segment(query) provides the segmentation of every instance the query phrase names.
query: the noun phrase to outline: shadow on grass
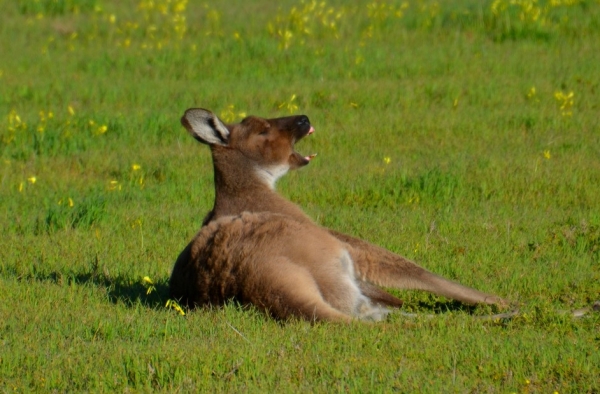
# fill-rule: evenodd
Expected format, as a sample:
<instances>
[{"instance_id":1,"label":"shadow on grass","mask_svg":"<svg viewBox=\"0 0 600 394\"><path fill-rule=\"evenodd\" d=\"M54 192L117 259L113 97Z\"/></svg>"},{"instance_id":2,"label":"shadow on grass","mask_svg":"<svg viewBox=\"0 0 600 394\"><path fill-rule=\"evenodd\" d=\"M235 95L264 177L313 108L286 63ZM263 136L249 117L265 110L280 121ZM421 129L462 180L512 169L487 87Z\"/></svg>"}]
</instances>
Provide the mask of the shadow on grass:
<instances>
[{"instance_id":1,"label":"shadow on grass","mask_svg":"<svg viewBox=\"0 0 600 394\"><path fill-rule=\"evenodd\" d=\"M115 304L123 304L129 307L140 305L152 309L162 309L169 298L169 286L167 277L154 280L152 284L145 282L142 277L137 279L122 275L112 276L107 272L101 270L93 263L88 272L62 272L56 271L48 273L36 272L25 275L20 275L15 272L11 273L20 281L30 281L49 282L61 286L74 284L79 285L88 285L100 288L104 288L110 301ZM417 300L413 303L407 304L399 311L409 311L417 315L422 313L430 315L434 315L457 312L465 312L472 315L478 315L477 306L463 304L457 301L441 299L432 296L427 300ZM237 306L243 309L242 305Z\"/></svg>"},{"instance_id":2,"label":"shadow on grass","mask_svg":"<svg viewBox=\"0 0 600 394\"><path fill-rule=\"evenodd\" d=\"M52 283L62 286L74 284L79 285L87 285L105 289L107 293L109 300L115 304L123 304L130 307L137 305L141 305L153 309L160 309L165 307L165 303L169 298L169 293L168 278L162 278L151 283L144 282L142 278L136 279L120 275L116 276L112 276L105 272L101 272L93 266L90 272L60 272L56 271L48 273L36 273L25 275L14 275L20 281L26 280Z\"/></svg>"},{"instance_id":3,"label":"shadow on grass","mask_svg":"<svg viewBox=\"0 0 600 394\"><path fill-rule=\"evenodd\" d=\"M419 301L414 307L415 310L426 311L430 313L439 314L455 312L461 311L470 314L474 314L478 306L464 304L458 301L452 300L437 300L431 302Z\"/></svg>"}]
</instances>

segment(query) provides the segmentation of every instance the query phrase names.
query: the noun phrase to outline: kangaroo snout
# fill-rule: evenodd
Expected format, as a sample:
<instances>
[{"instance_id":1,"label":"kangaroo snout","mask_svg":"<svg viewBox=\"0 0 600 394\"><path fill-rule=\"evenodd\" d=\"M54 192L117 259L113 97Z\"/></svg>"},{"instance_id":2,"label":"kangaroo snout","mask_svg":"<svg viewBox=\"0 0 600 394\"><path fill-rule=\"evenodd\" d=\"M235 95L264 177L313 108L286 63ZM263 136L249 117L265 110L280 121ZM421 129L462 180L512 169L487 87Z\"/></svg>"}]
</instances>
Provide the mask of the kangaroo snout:
<instances>
[{"instance_id":1,"label":"kangaroo snout","mask_svg":"<svg viewBox=\"0 0 600 394\"><path fill-rule=\"evenodd\" d=\"M300 115L298 118L297 123L298 127L301 131L303 135L303 136L308 135L314 133L314 129L311 124L309 118L305 115Z\"/></svg>"},{"instance_id":2,"label":"kangaroo snout","mask_svg":"<svg viewBox=\"0 0 600 394\"><path fill-rule=\"evenodd\" d=\"M302 128L311 127L309 118L305 115L300 115L298 118L297 123L298 127Z\"/></svg>"},{"instance_id":3,"label":"kangaroo snout","mask_svg":"<svg viewBox=\"0 0 600 394\"><path fill-rule=\"evenodd\" d=\"M300 115L299 118L300 118L297 123L299 128L303 130L307 128L308 128L308 130L305 135L309 135L311 134L315 131L313 127L310 123L310 122L309 118L305 115Z\"/></svg>"},{"instance_id":4,"label":"kangaroo snout","mask_svg":"<svg viewBox=\"0 0 600 394\"><path fill-rule=\"evenodd\" d=\"M305 115L299 115L268 120L279 130L285 131L293 136L293 140L297 141L304 137L313 133L314 129L311 124L309 118Z\"/></svg>"}]
</instances>

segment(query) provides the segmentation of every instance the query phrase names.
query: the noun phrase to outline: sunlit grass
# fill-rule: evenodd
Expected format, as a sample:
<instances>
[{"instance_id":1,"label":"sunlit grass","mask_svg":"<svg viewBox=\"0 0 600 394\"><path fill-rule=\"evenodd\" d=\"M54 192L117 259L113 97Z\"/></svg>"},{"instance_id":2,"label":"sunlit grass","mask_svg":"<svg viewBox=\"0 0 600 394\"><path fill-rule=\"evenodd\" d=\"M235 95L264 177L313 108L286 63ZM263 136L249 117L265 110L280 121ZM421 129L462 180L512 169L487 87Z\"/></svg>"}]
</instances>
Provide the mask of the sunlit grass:
<instances>
[{"instance_id":1,"label":"sunlit grass","mask_svg":"<svg viewBox=\"0 0 600 394\"><path fill-rule=\"evenodd\" d=\"M586 306L600 298L600 181L598 95L600 86L599 5L597 1L367 1L363 2L315 1L200 3L171 0L125 2L41 0L2 2L0 37L3 54L0 64L0 196L3 235L0 256L0 388L8 392L162 391L367 392L598 392L599 388L598 314L575 320L561 312ZM280 181L280 192L302 206L318 223L362 237L413 259L437 273L513 300L522 313L510 322L482 322L471 316L490 313L486 307L471 309L422 292L398 292L417 319L394 314L384 324L351 326L272 321L254 310L232 304L220 309L188 312L168 298L168 276L178 254L197 231L213 199L210 151L190 138L178 121L186 108L196 106L211 109L227 122L236 122L249 115L273 117L304 112L317 131L296 146L300 152L320 154L305 168Z\"/></svg>"}]
</instances>

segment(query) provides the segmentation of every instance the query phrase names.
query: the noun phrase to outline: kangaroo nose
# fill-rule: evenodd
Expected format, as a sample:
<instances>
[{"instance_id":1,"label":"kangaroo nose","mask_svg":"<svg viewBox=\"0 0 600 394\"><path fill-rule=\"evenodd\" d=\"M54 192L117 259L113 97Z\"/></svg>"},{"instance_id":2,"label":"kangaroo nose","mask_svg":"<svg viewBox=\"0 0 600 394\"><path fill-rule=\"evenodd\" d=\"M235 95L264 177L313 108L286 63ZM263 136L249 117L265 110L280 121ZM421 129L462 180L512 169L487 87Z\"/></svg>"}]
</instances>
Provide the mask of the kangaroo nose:
<instances>
[{"instance_id":1,"label":"kangaroo nose","mask_svg":"<svg viewBox=\"0 0 600 394\"><path fill-rule=\"evenodd\" d=\"M301 115L297 121L297 125L300 126L310 125L310 122L308 117L304 115Z\"/></svg>"}]
</instances>

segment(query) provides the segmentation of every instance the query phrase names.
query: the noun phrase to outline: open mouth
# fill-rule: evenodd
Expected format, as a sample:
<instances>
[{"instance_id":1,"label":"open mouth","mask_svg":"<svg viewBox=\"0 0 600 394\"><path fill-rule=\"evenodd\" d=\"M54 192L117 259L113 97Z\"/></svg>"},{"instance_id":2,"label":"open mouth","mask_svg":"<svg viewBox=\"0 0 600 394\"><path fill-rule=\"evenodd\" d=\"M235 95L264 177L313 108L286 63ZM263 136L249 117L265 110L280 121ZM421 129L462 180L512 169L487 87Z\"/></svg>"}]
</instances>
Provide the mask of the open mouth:
<instances>
[{"instance_id":1,"label":"open mouth","mask_svg":"<svg viewBox=\"0 0 600 394\"><path fill-rule=\"evenodd\" d=\"M317 156L316 152L311 155L305 156L303 158L306 162L306 164L311 163L309 162ZM315 128L311 126L310 127L310 128L306 134L305 137L310 135L315 132Z\"/></svg>"},{"instance_id":2,"label":"open mouth","mask_svg":"<svg viewBox=\"0 0 600 394\"><path fill-rule=\"evenodd\" d=\"M299 163L300 166L303 166L309 164L309 162L317 156L316 152L312 154L307 156L303 156L294 150L294 155ZM311 125L309 129L309 130L296 141L294 142L297 142L303 138L312 134L316 131L314 129Z\"/></svg>"},{"instance_id":3,"label":"open mouth","mask_svg":"<svg viewBox=\"0 0 600 394\"><path fill-rule=\"evenodd\" d=\"M314 153L308 156L306 156L303 158L309 162L315 157L317 156L317 153ZM310 128L307 134L306 135L308 136L314 133L315 131L313 127L311 125Z\"/></svg>"}]
</instances>

